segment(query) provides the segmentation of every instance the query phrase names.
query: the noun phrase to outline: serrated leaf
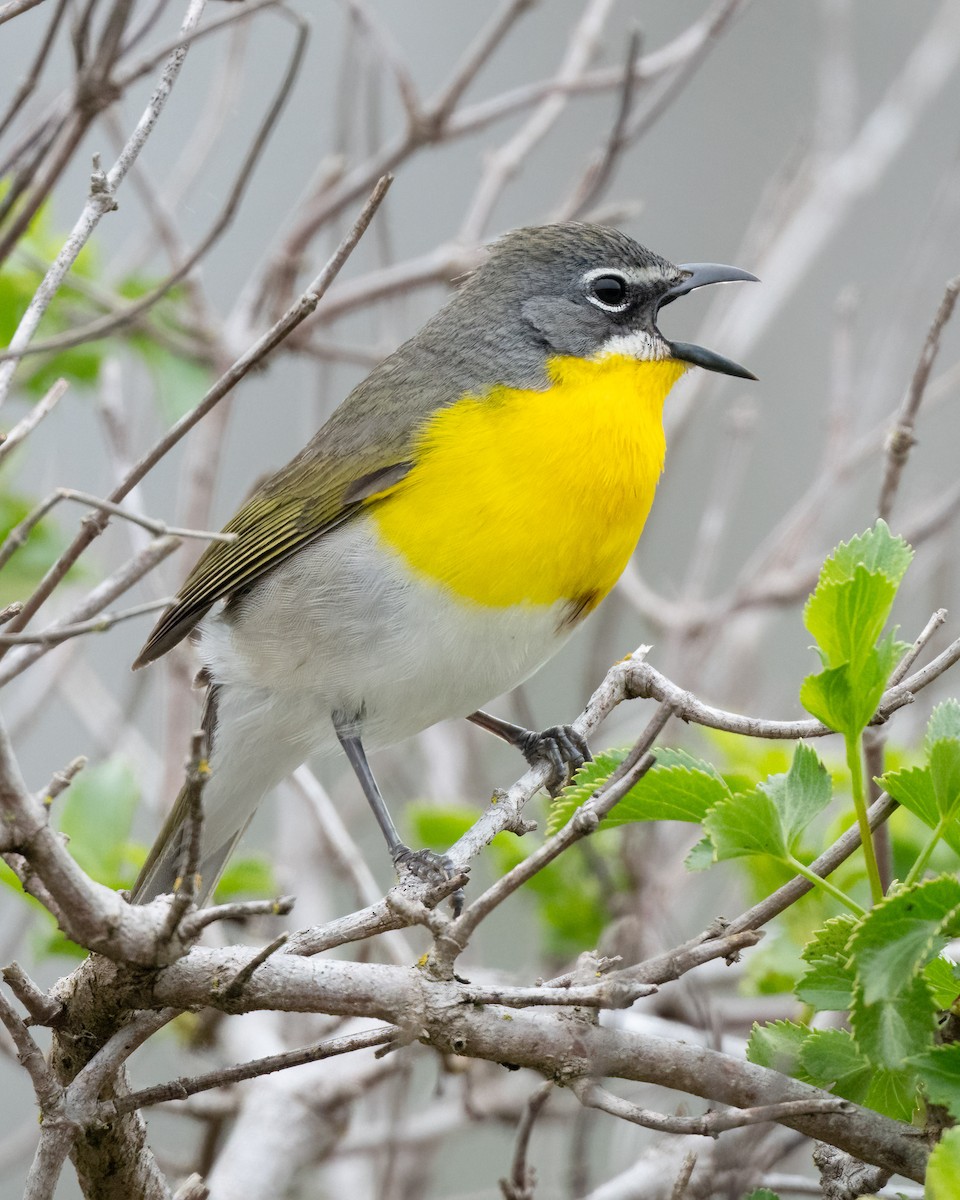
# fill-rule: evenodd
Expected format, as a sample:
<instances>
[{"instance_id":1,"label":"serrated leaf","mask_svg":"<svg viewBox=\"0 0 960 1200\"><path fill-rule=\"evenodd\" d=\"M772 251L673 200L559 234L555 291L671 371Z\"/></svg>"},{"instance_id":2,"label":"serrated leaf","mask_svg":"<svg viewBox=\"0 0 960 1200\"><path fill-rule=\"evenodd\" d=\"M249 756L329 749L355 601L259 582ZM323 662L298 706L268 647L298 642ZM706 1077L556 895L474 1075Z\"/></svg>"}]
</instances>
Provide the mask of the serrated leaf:
<instances>
[{"instance_id":1,"label":"serrated leaf","mask_svg":"<svg viewBox=\"0 0 960 1200\"><path fill-rule=\"evenodd\" d=\"M876 643L890 614L897 587L885 574L869 572L864 566L857 566L851 578L829 583L820 582L804 607L803 617L805 626L814 637L823 653L826 667L835 668L849 662L856 673L869 651Z\"/></svg>"},{"instance_id":2,"label":"serrated leaf","mask_svg":"<svg viewBox=\"0 0 960 1200\"><path fill-rule=\"evenodd\" d=\"M851 538L849 542L839 544L823 564L819 580L829 583L851 578L859 565L870 571L882 573L895 584L900 583L913 557L913 550L902 537L893 535L885 521L879 518L872 528Z\"/></svg>"},{"instance_id":3,"label":"serrated leaf","mask_svg":"<svg viewBox=\"0 0 960 1200\"><path fill-rule=\"evenodd\" d=\"M923 969L923 976L931 990L934 1004L938 1010L950 1010L960 997L960 972L954 962L940 956L931 960Z\"/></svg>"},{"instance_id":4,"label":"serrated leaf","mask_svg":"<svg viewBox=\"0 0 960 1200\"><path fill-rule=\"evenodd\" d=\"M713 844L716 861L761 854L770 854L783 859L787 853L787 847L784 839L776 806L771 798L764 792L758 790L750 795L729 797L714 805L704 818L703 825Z\"/></svg>"},{"instance_id":5,"label":"serrated leaf","mask_svg":"<svg viewBox=\"0 0 960 1200\"><path fill-rule=\"evenodd\" d=\"M960 1127L955 1127L945 1131L930 1155L926 1172L924 1200L958 1200L958 1187L957 1182L960 1177Z\"/></svg>"},{"instance_id":6,"label":"serrated leaf","mask_svg":"<svg viewBox=\"0 0 960 1200\"><path fill-rule=\"evenodd\" d=\"M743 1200L780 1200L778 1194L765 1187L759 1187L743 1197Z\"/></svg>"},{"instance_id":7,"label":"serrated leaf","mask_svg":"<svg viewBox=\"0 0 960 1200\"><path fill-rule=\"evenodd\" d=\"M949 739L960 742L960 703L955 699L948 699L935 707L932 712L926 729L924 741L924 751L929 754L931 746L942 739Z\"/></svg>"},{"instance_id":8,"label":"serrated leaf","mask_svg":"<svg viewBox=\"0 0 960 1200\"><path fill-rule=\"evenodd\" d=\"M779 816L783 840L788 850L793 850L796 840L812 819L828 805L832 797L832 783L828 772L813 749L801 741L797 744L789 771L784 775L775 775L759 784L759 789L769 796L775 805Z\"/></svg>"},{"instance_id":9,"label":"serrated leaf","mask_svg":"<svg viewBox=\"0 0 960 1200\"><path fill-rule=\"evenodd\" d=\"M852 1002L854 984L854 975L851 965L837 958L820 960L801 976L794 989L798 999L820 1011L845 1011L849 1009Z\"/></svg>"},{"instance_id":10,"label":"serrated leaf","mask_svg":"<svg viewBox=\"0 0 960 1200\"><path fill-rule=\"evenodd\" d=\"M708 869L715 861L713 843L709 837L704 837L694 844L684 859L684 867L691 872L698 872Z\"/></svg>"},{"instance_id":11,"label":"serrated leaf","mask_svg":"<svg viewBox=\"0 0 960 1200\"><path fill-rule=\"evenodd\" d=\"M850 914L841 914L826 921L805 945L801 953L801 958L806 962L810 963L842 956L848 958L847 947L852 932L856 925L856 919Z\"/></svg>"},{"instance_id":12,"label":"serrated leaf","mask_svg":"<svg viewBox=\"0 0 960 1200\"><path fill-rule=\"evenodd\" d=\"M955 1117L960 1117L960 1044L953 1043L933 1047L911 1058L909 1063L916 1071L930 1101L943 1106Z\"/></svg>"},{"instance_id":13,"label":"serrated leaf","mask_svg":"<svg viewBox=\"0 0 960 1200\"><path fill-rule=\"evenodd\" d=\"M955 815L960 804L960 742L952 738L936 740L929 748L929 769L939 815L949 818Z\"/></svg>"},{"instance_id":14,"label":"serrated leaf","mask_svg":"<svg viewBox=\"0 0 960 1200\"><path fill-rule=\"evenodd\" d=\"M847 945L856 923L853 917L846 913L825 922L803 948L801 958L810 965L793 988L799 999L820 1011L847 1011L852 1001L855 977Z\"/></svg>"},{"instance_id":15,"label":"serrated leaf","mask_svg":"<svg viewBox=\"0 0 960 1200\"><path fill-rule=\"evenodd\" d=\"M930 1045L935 1031L935 1012L930 991L922 977L914 976L897 990L869 1004L864 1002L862 987L857 986L850 1012L851 1025L858 1045L872 1064L894 1071L900 1070L905 1059L920 1053Z\"/></svg>"},{"instance_id":16,"label":"serrated leaf","mask_svg":"<svg viewBox=\"0 0 960 1200\"><path fill-rule=\"evenodd\" d=\"M746 1058L750 1062L796 1078L800 1066L801 1050L810 1033L808 1028L787 1020L778 1020L764 1025L754 1024L746 1048Z\"/></svg>"},{"instance_id":17,"label":"serrated leaf","mask_svg":"<svg viewBox=\"0 0 960 1200\"><path fill-rule=\"evenodd\" d=\"M914 767L888 772L878 778L878 782L887 792L905 808L920 818L928 827L933 828L937 825L939 818L936 796L928 767Z\"/></svg>"},{"instance_id":18,"label":"serrated leaf","mask_svg":"<svg viewBox=\"0 0 960 1200\"><path fill-rule=\"evenodd\" d=\"M850 1033L844 1030L813 1030L804 1042L799 1057L799 1063L809 1080L820 1087L829 1088L841 1097L859 1103L863 1101L867 1093L873 1068L856 1043Z\"/></svg>"},{"instance_id":19,"label":"serrated leaf","mask_svg":"<svg viewBox=\"0 0 960 1200\"><path fill-rule=\"evenodd\" d=\"M800 701L808 711L833 729L850 736L858 736L870 721L884 692L888 678L906 648L891 634L870 650L858 664L846 663L807 677L801 686Z\"/></svg>"},{"instance_id":20,"label":"serrated leaf","mask_svg":"<svg viewBox=\"0 0 960 1200\"><path fill-rule=\"evenodd\" d=\"M863 987L863 1002L869 1005L898 994L926 963L940 952L948 939L960 933L960 882L950 876L927 880L886 898L863 919L850 941L857 975Z\"/></svg>"},{"instance_id":21,"label":"serrated leaf","mask_svg":"<svg viewBox=\"0 0 960 1200\"><path fill-rule=\"evenodd\" d=\"M547 832L550 836L564 826L576 810L598 790L622 761L628 751L624 749L602 751L596 754L593 760L582 765L575 773L572 780L550 804L547 826Z\"/></svg>"},{"instance_id":22,"label":"serrated leaf","mask_svg":"<svg viewBox=\"0 0 960 1200\"><path fill-rule=\"evenodd\" d=\"M637 782L603 821L604 828L651 820L701 821L707 810L720 799L730 795L727 785L713 766L679 750L657 748L655 766ZM598 765L593 762L578 771L573 781L551 805L548 823L548 834L557 831L609 776L617 763L605 770L592 771L587 769Z\"/></svg>"}]
</instances>

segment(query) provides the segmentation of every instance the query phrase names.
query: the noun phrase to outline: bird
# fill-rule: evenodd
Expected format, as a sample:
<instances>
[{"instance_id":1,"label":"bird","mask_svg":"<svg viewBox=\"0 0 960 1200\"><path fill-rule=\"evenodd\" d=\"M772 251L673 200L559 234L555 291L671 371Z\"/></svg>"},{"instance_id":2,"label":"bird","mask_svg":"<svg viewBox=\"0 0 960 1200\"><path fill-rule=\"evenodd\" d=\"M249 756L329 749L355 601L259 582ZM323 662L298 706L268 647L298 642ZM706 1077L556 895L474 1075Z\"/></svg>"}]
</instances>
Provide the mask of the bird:
<instances>
[{"instance_id":1,"label":"bird","mask_svg":"<svg viewBox=\"0 0 960 1200\"><path fill-rule=\"evenodd\" d=\"M752 380L749 370L702 346L666 339L656 324L661 308L702 285L757 279L747 271L712 263L673 264L612 227L573 222L516 229L499 239L438 312L355 387L302 451L258 487L224 528L235 537L210 543L132 664L138 670L192 634L199 640L208 759L194 897L204 903L263 797L308 758L344 750L383 833L394 865L431 881L451 868L445 856L404 845L367 760L367 751L395 744L446 718L463 717L516 745L531 762L545 755L561 775L584 762L590 750L569 726L531 732L482 711L484 705L520 684L555 654L614 586L638 543L665 462L664 401L673 385L690 366ZM132 900L142 903L182 886L191 824L190 787L185 784L133 887Z\"/></svg>"}]
</instances>

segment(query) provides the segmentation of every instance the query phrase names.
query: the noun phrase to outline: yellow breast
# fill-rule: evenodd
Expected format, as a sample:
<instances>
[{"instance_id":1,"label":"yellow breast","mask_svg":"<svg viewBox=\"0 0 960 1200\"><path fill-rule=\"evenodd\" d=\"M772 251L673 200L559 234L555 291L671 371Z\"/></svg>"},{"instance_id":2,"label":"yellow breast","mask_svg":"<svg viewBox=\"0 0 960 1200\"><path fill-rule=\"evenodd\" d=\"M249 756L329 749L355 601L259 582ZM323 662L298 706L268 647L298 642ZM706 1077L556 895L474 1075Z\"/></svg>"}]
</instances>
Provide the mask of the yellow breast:
<instances>
[{"instance_id":1,"label":"yellow breast","mask_svg":"<svg viewBox=\"0 0 960 1200\"><path fill-rule=\"evenodd\" d=\"M369 509L384 542L401 555L416 573L446 586L459 597L487 607L547 605L567 599L578 614L592 609L615 584L632 553L646 520L664 462L663 401L685 366L677 361L642 362L619 355L592 362L560 356L547 363L551 386L544 391L495 388L486 397L467 397L438 412L423 430L413 456L415 465L399 487Z\"/></svg>"}]
</instances>

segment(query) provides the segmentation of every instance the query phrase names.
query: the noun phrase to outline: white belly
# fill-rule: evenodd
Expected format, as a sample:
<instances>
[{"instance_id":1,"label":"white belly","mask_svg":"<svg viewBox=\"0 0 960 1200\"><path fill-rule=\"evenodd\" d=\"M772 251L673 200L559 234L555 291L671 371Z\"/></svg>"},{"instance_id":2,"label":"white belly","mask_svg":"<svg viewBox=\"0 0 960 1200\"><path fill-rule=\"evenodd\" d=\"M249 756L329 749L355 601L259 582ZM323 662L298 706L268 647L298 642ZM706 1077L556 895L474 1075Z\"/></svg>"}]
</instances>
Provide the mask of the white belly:
<instances>
[{"instance_id":1,"label":"white belly","mask_svg":"<svg viewBox=\"0 0 960 1200\"><path fill-rule=\"evenodd\" d=\"M435 584L412 578L400 559L381 545L369 521L362 518L329 533L256 585L230 614L210 617L202 626L201 653L215 682L222 685L208 791L209 836L216 837L220 802L234 806L237 793L255 794L250 812L264 792L311 755L332 751L338 744L331 720L333 712L359 717L359 732L367 750L394 744L447 717L464 716L526 679L562 645L573 628L564 621L569 605L492 610L463 603Z\"/></svg>"}]
</instances>

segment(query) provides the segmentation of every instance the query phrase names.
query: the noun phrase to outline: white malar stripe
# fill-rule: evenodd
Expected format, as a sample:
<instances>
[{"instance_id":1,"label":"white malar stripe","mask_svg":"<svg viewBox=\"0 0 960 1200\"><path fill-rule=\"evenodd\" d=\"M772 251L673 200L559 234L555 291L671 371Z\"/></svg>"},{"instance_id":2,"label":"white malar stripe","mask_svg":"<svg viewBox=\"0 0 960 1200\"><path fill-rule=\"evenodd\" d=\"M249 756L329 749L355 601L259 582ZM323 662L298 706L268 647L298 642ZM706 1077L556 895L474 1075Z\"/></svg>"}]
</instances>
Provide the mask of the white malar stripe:
<instances>
[{"instance_id":1,"label":"white malar stripe","mask_svg":"<svg viewBox=\"0 0 960 1200\"><path fill-rule=\"evenodd\" d=\"M639 328L629 332L612 336L603 343L594 357L598 361L611 356L620 356L633 358L639 361L662 361L671 357L671 348L664 338Z\"/></svg>"}]
</instances>

